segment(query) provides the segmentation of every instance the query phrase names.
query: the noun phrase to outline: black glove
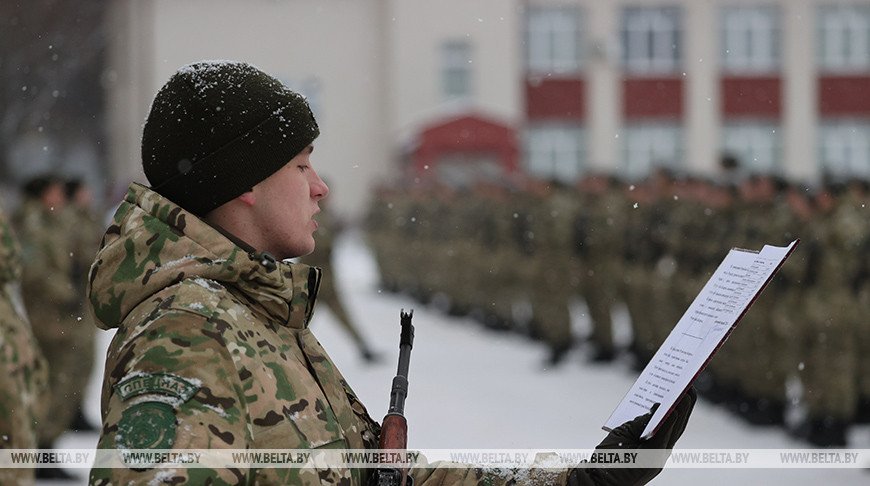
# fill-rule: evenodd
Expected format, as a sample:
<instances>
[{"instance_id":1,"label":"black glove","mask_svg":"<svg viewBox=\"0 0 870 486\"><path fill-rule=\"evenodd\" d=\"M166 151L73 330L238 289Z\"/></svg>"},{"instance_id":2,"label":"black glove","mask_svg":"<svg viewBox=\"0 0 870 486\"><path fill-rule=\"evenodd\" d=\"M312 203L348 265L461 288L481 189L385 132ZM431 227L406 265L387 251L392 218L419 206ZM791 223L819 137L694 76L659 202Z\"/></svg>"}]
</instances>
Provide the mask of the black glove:
<instances>
[{"instance_id":1,"label":"black glove","mask_svg":"<svg viewBox=\"0 0 870 486\"><path fill-rule=\"evenodd\" d=\"M569 471L568 486L617 486L642 485L647 483L660 473L670 454L671 450L685 429L697 398L695 388L691 387L653 437L643 441L640 437L659 405L655 404L650 412L623 424L610 432L595 450L607 457L613 452L626 452L643 451L643 456L635 456L646 465L653 461L654 467L585 467L581 465Z\"/></svg>"}]
</instances>

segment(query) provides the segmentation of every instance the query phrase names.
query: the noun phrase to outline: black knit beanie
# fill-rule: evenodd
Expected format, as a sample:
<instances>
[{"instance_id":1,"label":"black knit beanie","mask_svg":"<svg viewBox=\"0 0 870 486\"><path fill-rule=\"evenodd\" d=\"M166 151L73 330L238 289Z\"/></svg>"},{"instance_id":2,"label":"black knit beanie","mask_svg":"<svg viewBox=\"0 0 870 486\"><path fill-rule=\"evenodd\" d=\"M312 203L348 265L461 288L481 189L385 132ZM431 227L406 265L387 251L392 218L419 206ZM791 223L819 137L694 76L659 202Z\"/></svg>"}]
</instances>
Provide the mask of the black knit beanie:
<instances>
[{"instance_id":1,"label":"black knit beanie","mask_svg":"<svg viewBox=\"0 0 870 486\"><path fill-rule=\"evenodd\" d=\"M204 61L182 67L168 81L155 96L143 130L142 145L142 162L146 177L154 190L192 213L201 216L247 191L285 165L311 143L319 134L319 128L304 97L292 91L275 78L246 63L226 61Z\"/></svg>"}]
</instances>

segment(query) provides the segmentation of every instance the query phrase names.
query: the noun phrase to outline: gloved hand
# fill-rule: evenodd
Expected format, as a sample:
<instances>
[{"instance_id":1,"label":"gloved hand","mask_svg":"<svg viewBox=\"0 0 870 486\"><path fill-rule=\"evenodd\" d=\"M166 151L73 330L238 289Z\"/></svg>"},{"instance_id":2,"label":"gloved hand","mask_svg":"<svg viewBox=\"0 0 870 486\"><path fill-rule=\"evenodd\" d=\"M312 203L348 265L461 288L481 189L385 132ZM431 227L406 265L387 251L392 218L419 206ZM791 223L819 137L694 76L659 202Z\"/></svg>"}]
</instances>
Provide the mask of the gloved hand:
<instances>
[{"instance_id":1,"label":"gloved hand","mask_svg":"<svg viewBox=\"0 0 870 486\"><path fill-rule=\"evenodd\" d=\"M647 440L641 440L641 435L658 407L657 403L651 411L619 426L608 434L595 450L604 454L611 452L629 452L642 451L643 455L635 456L645 464L653 463L653 467L586 467L580 465L569 472L568 479L568 486L617 486L642 485L647 483L660 473L674 445L685 429L697 398L696 390L692 386L677 405L653 437Z\"/></svg>"}]
</instances>

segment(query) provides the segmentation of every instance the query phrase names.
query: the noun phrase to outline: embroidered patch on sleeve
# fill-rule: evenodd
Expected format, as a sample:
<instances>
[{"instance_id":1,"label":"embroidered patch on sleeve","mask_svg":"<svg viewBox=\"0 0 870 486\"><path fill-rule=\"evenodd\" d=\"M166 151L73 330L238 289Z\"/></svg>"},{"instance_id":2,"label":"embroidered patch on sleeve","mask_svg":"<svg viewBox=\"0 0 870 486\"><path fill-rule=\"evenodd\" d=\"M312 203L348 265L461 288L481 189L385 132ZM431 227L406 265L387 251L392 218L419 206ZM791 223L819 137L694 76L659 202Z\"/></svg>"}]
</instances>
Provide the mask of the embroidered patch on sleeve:
<instances>
[{"instance_id":1,"label":"embroidered patch on sleeve","mask_svg":"<svg viewBox=\"0 0 870 486\"><path fill-rule=\"evenodd\" d=\"M138 373L125 378L114 386L116 392L123 402L131 397L148 393L166 395L177 398L183 403L190 399L199 389L200 387L192 383L191 381L178 376L164 373Z\"/></svg>"},{"instance_id":2,"label":"embroidered patch on sleeve","mask_svg":"<svg viewBox=\"0 0 870 486\"><path fill-rule=\"evenodd\" d=\"M116 447L123 449L170 449L174 441L177 423L172 407L168 404L161 402L149 402L138 403L123 411L118 426L116 437Z\"/></svg>"}]
</instances>

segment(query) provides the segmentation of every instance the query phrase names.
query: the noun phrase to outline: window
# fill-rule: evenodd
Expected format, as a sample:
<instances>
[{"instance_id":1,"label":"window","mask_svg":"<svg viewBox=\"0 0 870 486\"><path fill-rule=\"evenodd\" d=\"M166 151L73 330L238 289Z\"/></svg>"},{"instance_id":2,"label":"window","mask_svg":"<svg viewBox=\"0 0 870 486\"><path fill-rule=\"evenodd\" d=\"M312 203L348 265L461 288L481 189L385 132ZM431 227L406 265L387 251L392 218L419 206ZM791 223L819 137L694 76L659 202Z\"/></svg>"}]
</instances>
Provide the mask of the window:
<instances>
[{"instance_id":1,"label":"window","mask_svg":"<svg viewBox=\"0 0 870 486\"><path fill-rule=\"evenodd\" d=\"M529 73L575 73L580 70L582 62L581 14L579 8L572 6L531 6L526 19L526 63Z\"/></svg>"},{"instance_id":2,"label":"window","mask_svg":"<svg viewBox=\"0 0 870 486\"><path fill-rule=\"evenodd\" d=\"M623 12L622 28L623 50L623 57L626 69L631 72L638 73L671 73L679 69L682 48L681 43L681 11L675 7L628 7Z\"/></svg>"},{"instance_id":3,"label":"window","mask_svg":"<svg viewBox=\"0 0 870 486\"><path fill-rule=\"evenodd\" d=\"M823 171L832 175L847 176L870 177L870 122L864 121L840 121L823 123L819 131L819 158Z\"/></svg>"},{"instance_id":4,"label":"window","mask_svg":"<svg viewBox=\"0 0 870 486\"><path fill-rule=\"evenodd\" d=\"M823 70L832 71L870 71L870 5L829 5L819 7L818 23L818 64Z\"/></svg>"},{"instance_id":5,"label":"window","mask_svg":"<svg viewBox=\"0 0 870 486\"><path fill-rule=\"evenodd\" d=\"M442 45L443 79L443 92L446 98L450 99L470 97L472 89L471 45L465 41L448 41Z\"/></svg>"},{"instance_id":6,"label":"window","mask_svg":"<svg viewBox=\"0 0 870 486\"><path fill-rule=\"evenodd\" d=\"M739 162L741 170L752 173L776 173L780 172L781 148L781 139L777 125L763 122L741 122L727 125L723 127L722 140L723 153L734 155Z\"/></svg>"},{"instance_id":7,"label":"window","mask_svg":"<svg viewBox=\"0 0 870 486\"><path fill-rule=\"evenodd\" d=\"M573 125L553 124L535 126L526 130L525 139L526 158L525 163L527 171L534 176L543 179L572 183L579 179L585 164L585 134L582 128Z\"/></svg>"},{"instance_id":8,"label":"window","mask_svg":"<svg viewBox=\"0 0 870 486\"><path fill-rule=\"evenodd\" d=\"M724 70L729 72L752 73L767 73L779 69L780 41L779 10L775 7L727 7L723 9L721 18L722 40L722 65Z\"/></svg>"},{"instance_id":9,"label":"window","mask_svg":"<svg viewBox=\"0 0 870 486\"><path fill-rule=\"evenodd\" d=\"M683 150L682 145L683 134L681 127L675 125L644 123L626 127L623 140L623 161L624 173L630 179L643 178L650 174L654 168L662 168L677 169L682 167Z\"/></svg>"}]
</instances>

